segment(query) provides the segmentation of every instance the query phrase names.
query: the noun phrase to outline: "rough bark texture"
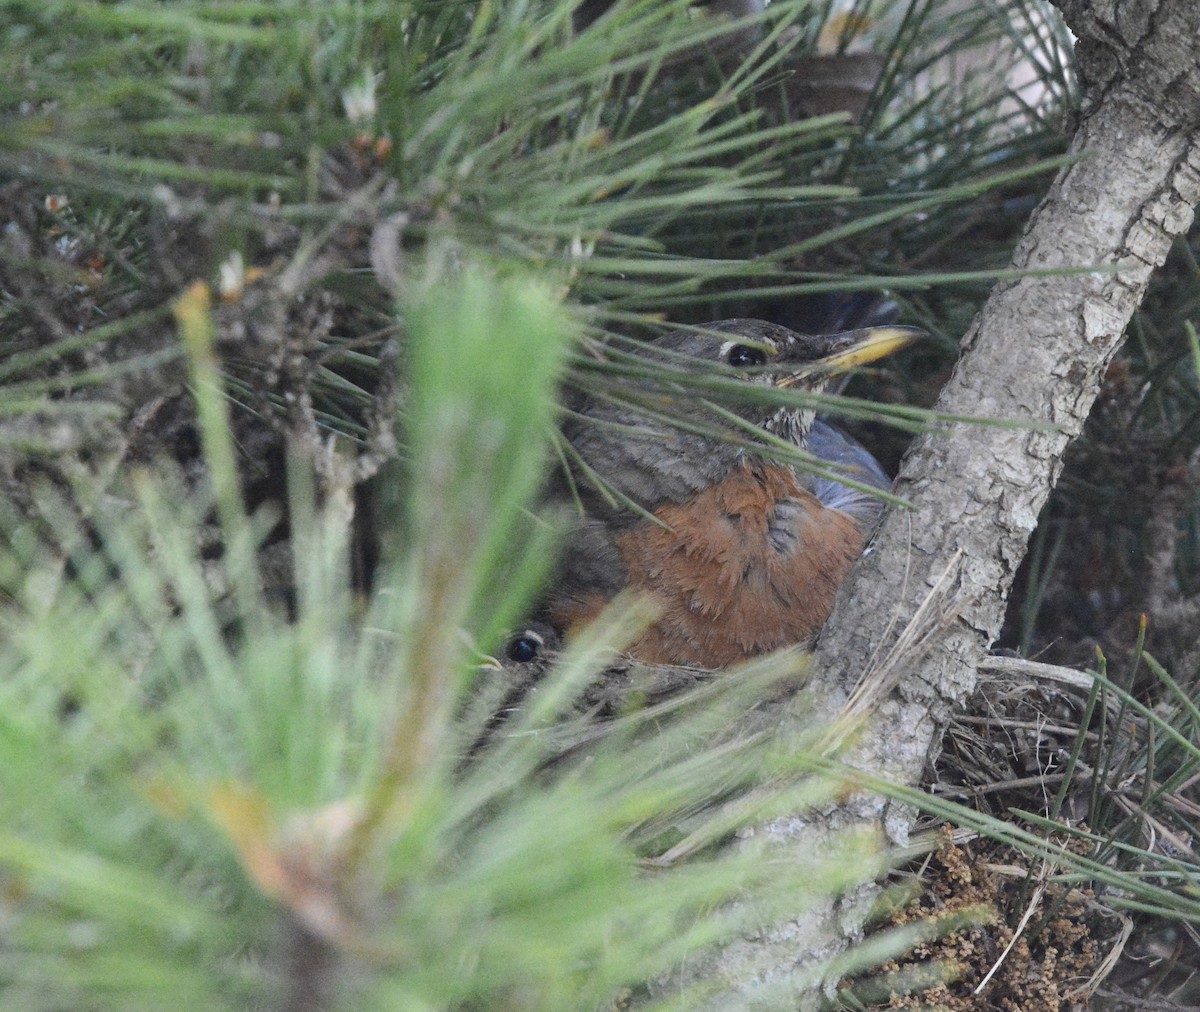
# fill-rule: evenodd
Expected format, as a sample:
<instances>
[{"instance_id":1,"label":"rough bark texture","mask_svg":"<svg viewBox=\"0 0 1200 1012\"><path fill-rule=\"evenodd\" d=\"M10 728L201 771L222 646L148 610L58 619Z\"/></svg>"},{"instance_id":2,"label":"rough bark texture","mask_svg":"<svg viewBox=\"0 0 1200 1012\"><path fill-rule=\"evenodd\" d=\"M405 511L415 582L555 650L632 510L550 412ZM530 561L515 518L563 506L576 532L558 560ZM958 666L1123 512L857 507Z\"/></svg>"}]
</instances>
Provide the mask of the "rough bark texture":
<instances>
[{"instance_id":1,"label":"rough bark texture","mask_svg":"<svg viewBox=\"0 0 1200 1012\"><path fill-rule=\"evenodd\" d=\"M1017 268L1036 270L1098 265L1092 273L1030 278L997 286L963 342L963 355L936 408L948 414L989 416L1042 426L1037 429L953 425L914 444L904 463L897 489L916 509L892 511L846 587L818 647L813 688L792 720L830 719L850 705L869 714L854 764L906 784L917 784L939 743L946 716L973 689L977 667L1000 630L1008 594L1042 506L1061 470L1064 449L1081 430L1104 373L1155 267L1163 262L1173 238L1188 229L1200 191L1200 5L1193 0L1056 0L1078 40L1075 61L1086 95L1071 149L1079 161L1062 171L1033 217L1012 261ZM724 950L718 968L748 994L753 985L771 981L779 987L761 1007L795 1007L807 968L836 951L861 928L860 912L873 894L869 886L854 897ZM831 831L868 828L900 843L905 837L914 813L887 807L880 797L861 795L830 814L779 821L765 829L787 853L810 854Z\"/></svg>"}]
</instances>

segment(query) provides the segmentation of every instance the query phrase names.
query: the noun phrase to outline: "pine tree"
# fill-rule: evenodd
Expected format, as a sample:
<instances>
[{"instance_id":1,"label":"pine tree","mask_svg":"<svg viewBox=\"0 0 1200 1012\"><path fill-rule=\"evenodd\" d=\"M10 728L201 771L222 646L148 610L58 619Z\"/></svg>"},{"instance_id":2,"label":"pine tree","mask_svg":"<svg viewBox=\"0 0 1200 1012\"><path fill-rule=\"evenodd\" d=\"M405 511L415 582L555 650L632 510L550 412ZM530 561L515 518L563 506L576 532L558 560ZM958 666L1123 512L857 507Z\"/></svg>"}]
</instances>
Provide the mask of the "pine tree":
<instances>
[{"instance_id":1,"label":"pine tree","mask_svg":"<svg viewBox=\"0 0 1200 1012\"><path fill-rule=\"evenodd\" d=\"M646 616L628 602L605 615L515 707L513 672L494 656L548 574L559 524L535 513L542 474L572 454L555 421L579 394L628 399L639 340L667 329L743 314L814 326L890 304L934 335L866 400L817 398L819 409L905 434L935 424L920 379L945 367L990 285L1013 280L1007 255L1067 147L1058 120L1073 92L1064 33L1030 0L984 7L944 1L693 5L681 0L253 4L7 2L0 32L0 152L0 445L3 485L0 875L4 883L0 994L5 1008L577 1008L623 1002L682 1007L774 1000L831 972L823 963L765 986L695 970L711 947L798 916L881 874L888 862L872 835L848 831L817 853L781 864L764 840L729 842L774 816L831 807L852 779L834 760L838 735L780 728L770 705L807 665L789 653L659 701L625 697L609 721L588 719L589 688ZM1195 916L1185 888L1138 884L1137 899L1172 918ZM893 933L838 973L900 954L925 928ZM1044 837L994 820L984 828L1044 855ZM1134 887L1095 856L1071 866L1097 879ZM696 381L716 401L738 391Z\"/></svg>"}]
</instances>

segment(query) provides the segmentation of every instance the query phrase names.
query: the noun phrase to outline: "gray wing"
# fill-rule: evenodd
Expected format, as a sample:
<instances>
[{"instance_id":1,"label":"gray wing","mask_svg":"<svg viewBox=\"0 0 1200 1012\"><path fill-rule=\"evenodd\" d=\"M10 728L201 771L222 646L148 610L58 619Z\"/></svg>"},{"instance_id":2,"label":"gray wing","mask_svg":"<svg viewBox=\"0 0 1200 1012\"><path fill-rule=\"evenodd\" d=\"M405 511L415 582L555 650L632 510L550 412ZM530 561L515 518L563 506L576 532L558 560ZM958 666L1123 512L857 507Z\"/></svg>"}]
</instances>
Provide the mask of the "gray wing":
<instances>
[{"instance_id":1,"label":"gray wing","mask_svg":"<svg viewBox=\"0 0 1200 1012\"><path fill-rule=\"evenodd\" d=\"M864 484L887 491L891 490L892 482L872 455L858 442L823 419L817 418L813 424L806 447L811 453L841 470L849 477ZM885 505L882 500L868 493L827 478L813 477L812 492L824 506L849 514L864 528L870 528L879 518Z\"/></svg>"}]
</instances>

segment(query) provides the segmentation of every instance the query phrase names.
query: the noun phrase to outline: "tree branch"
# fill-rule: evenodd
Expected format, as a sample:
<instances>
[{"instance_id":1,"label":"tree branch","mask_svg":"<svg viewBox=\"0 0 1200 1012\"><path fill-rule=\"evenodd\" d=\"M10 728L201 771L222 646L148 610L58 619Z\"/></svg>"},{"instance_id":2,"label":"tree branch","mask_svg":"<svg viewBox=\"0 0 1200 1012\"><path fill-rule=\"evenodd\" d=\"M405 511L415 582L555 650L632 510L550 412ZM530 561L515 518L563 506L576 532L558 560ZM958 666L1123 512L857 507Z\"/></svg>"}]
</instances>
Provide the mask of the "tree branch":
<instances>
[{"instance_id":1,"label":"tree branch","mask_svg":"<svg viewBox=\"0 0 1200 1012\"><path fill-rule=\"evenodd\" d=\"M816 650L813 679L791 721L831 721L852 696L874 700L853 764L905 784L917 784L938 748L948 712L972 691L978 666L1000 631L1008 595L1042 507L1061 471L1064 450L1079 433L1127 324L1174 239L1189 227L1200 192L1200 69L1193 41L1200 36L1200 7L1191 0L1125 0L1119 6L1099 0L1057 0L1078 40L1076 58L1086 97L1071 148L1076 160L1059 174L1012 257L1017 269L1097 267L1094 272L1032 277L997 286L964 339L962 357L935 408L948 414L987 416L1019 423L1011 428L956 424L916 441L905 460L896 489L914 508L891 511L846 587ZM746 993L755 982L787 983L799 995L806 969L827 957L861 929L863 907L876 893L869 885L857 895L723 951L717 968ZM877 796L857 796L833 813L798 815L762 829L798 858L820 848L833 831L868 828L903 844L915 813L890 807Z\"/></svg>"}]
</instances>

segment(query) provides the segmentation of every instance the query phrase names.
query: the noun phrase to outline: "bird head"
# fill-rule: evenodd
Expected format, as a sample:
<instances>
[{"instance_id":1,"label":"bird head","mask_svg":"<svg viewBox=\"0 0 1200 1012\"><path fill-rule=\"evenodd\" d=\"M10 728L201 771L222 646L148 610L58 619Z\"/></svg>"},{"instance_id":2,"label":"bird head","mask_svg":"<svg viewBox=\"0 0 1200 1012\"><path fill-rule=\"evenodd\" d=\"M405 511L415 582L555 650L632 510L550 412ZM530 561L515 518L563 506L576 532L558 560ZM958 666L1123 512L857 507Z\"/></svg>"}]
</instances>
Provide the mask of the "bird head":
<instances>
[{"instance_id":1,"label":"bird head","mask_svg":"<svg viewBox=\"0 0 1200 1012\"><path fill-rule=\"evenodd\" d=\"M734 319L711 323L692 331L671 333L655 341L652 347L680 367L707 371L724 367L753 384L779 389L822 393L849 370L877 361L905 347L925 333L915 327L879 326L821 335L800 334L778 324L752 319ZM778 436L802 446L816 414L811 408L750 403L738 406L738 413Z\"/></svg>"},{"instance_id":2,"label":"bird head","mask_svg":"<svg viewBox=\"0 0 1200 1012\"><path fill-rule=\"evenodd\" d=\"M890 355L924 334L911 327L880 326L822 335L803 335L780 325L753 319L732 319L669 333L646 345L645 355L675 370L697 375L732 375L751 384L774 389L822 393L840 374ZM600 402L586 406L579 414L599 421L602 427L592 430L585 424L571 426L567 434L587 465L633 499L650 504L667 499L681 500L723 476L743 458L746 450L695 431L671 430L632 409ZM803 448L816 416L811 405L778 405L778 399L749 398L730 407L739 417ZM670 394L661 395L673 412L710 428L716 423L712 413L692 391L685 400Z\"/></svg>"}]
</instances>

